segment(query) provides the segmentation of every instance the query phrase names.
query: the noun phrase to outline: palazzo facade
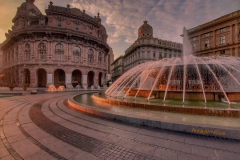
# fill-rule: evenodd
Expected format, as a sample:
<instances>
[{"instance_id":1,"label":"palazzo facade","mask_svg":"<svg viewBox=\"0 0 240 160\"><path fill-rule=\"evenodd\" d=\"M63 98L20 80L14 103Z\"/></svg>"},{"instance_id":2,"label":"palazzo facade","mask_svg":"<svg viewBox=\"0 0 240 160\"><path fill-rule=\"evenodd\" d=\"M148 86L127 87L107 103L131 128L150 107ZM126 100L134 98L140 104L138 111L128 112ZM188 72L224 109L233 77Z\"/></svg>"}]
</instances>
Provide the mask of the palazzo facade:
<instances>
[{"instance_id":1,"label":"palazzo facade","mask_svg":"<svg viewBox=\"0 0 240 160\"><path fill-rule=\"evenodd\" d=\"M76 8L65 7L54 6L52 2L50 3L45 11L47 15L43 15L40 11L34 4L34 0L26 0L18 9L16 15L12 20L13 24L12 29L6 33L6 39L1 45L0 50L2 51L4 64L2 73L6 75L3 78L4 83L13 83L17 86L26 83L30 85L30 87L47 87L50 85L54 85L57 87L63 85L69 85L94 86L102 86L107 80L111 71L111 64L113 61L113 54L112 50L107 43L107 38L108 38L105 27L101 23L99 15L92 17L86 14L85 10L82 11Z\"/></svg>"},{"instance_id":2,"label":"palazzo facade","mask_svg":"<svg viewBox=\"0 0 240 160\"><path fill-rule=\"evenodd\" d=\"M124 72L123 60L123 56L122 55L116 59L112 64L112 81L115 82Z\"/></svg>"},{"instance_id":3,"label":"palazzo facade","mask_svg":"<svg viewBox=\"0 0 240 160\"><path fill-rule=\"evenodd\" d=\"M154 61L159 60L164 58L181 57L182 57L182 44L156 38L153 37L153 28L146 22L148 21L144 21L144 23L138 30L138 39L125 51L124 60L124 72L125 72L134 67L142 63L144 63L150 61Z\"/></svg>"},{"instance_id":4,"label":"palazzo facade","mask_svg":"<svg viewBox=\"0 0 240 160\"><path fill-rule=\"evenodd\" d=\"M211 21L188 30L188 35L191 42L193 46L193 50L195 51L195 55L198 56L202 57L207 56L233 56L240 57L240 10L239 10L223 16Z\"/></svg>"}]
</instances>

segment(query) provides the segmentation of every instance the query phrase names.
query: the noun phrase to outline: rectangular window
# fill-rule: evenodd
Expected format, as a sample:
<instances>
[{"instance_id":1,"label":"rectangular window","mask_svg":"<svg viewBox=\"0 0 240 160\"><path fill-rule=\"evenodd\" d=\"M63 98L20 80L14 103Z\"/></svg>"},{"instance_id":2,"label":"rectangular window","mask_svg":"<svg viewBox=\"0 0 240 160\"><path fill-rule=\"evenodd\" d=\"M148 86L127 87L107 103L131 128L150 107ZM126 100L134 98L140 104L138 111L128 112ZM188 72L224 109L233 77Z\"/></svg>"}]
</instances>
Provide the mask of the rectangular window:
<instances>
[{"instance_id":1,"label":"rectangular window","mask_svg":"<svg viewBox=\"0 0 240 160\"><path fill-rule=\"evenodd\" d=\"M154 51L153 56L155 59L155 53Z\"/></svg>"},{"instance_id":2,"label":"rectangular window","mask_svg":"<svg viewBox=\"0 0 240 160\"><path fill-rule=\"evenodd\" d=\"M221 54L225 54L225 50L221 50L220 52Z\"/></svg>"},{"instance_id":3,"label":"rectangular window","mask_svg":"<svg viewBox=\"0 0 240 160\"><path fill-rule=\"evenodd\" d=\"M90 27L90 34L92 34L92 29Z\"/></svg>"},{"instance_id":4,"label":"rectangular window","mask_svg":"<svg viewBox=\"0 0 240 160\"><path fill-rule=\"evenodd\" d=\"M76 30L78 30L78 24L75 25Z\"/></svg>"},{"instance_id":5,"label":"rectangular window","mask_svg":"<svg viewBox=\"0 0 240 160\"><path fill-rule=\"evenodd\" d=\"M225 28L221 28L220 30L220 34L221 33L225 32Z\"/></svg>"},{"instance_id":6,"label":"rectangular window","mask_svg":"<svg viewBox=\"0 0 240 160\"><path fill-rule=\"evenodd\" d=\"M196 51L196 44L193 44L193 51Z\"/></svg>"},{"instance_id":7,"label":"rectangular window","mask_svg":"<svg viewBox=\"0 0 240 160\"><path fill-rule=\"evenodd\" d=\"M209 33L205 33L205 37L209 37Z\"/></svg>"},{"instance_id":8,"label":"rectangular window","mask_svg":"<svg viewBox=\"0 0 240 160\"><path fill-rule=\"evenodd\" d=\"M41 25L43 25L44 21L45 20L41 19Z\"/></svg>"},{"instance_id":9,"label":"rectangular window","mask_svg":"<svg viewBox=\"0 0 240 160\"><path fill-rule=\"evenodd\" d=\"M209 46L209 40L206 40L205 43L205 48L208 48Z\"/></svg>"},{"instance_id":10,"label":"rectangular window","mask_svg":"<svg viewBox=\"0 0 240 160\"><path fill-rule=\"evenodd\" d=\"M221 36L220 39L220 44L225 44L225 36Z\"/></svg>"},{"instance_id":11,"label":"rectangular window","mask_svg":"<svg viewBox=\"0 0 240 160\"><path fill-rule=\"evenodd\" d=\"M61 24L61 21L58 21L58 25L60 28Z\"/></svg>"},{"instance_id":12,"label":"rectangular window","mask_svg":"<svg viewBox=\"0 0 240 160\"><path fill-rule=\"evenodd\" d=\"M142 52L142 57L144 57L144 52Z\"/></svg>"},{"instance_id":13,"label":"rectangular window","mask_svg":"<svg viewBox=\"0 0 240 160\"><path fill-rule=\"evenodd\" d=\"M164 58L167 58L167 54L166 52Z\"/></svg>"}]
</instances>

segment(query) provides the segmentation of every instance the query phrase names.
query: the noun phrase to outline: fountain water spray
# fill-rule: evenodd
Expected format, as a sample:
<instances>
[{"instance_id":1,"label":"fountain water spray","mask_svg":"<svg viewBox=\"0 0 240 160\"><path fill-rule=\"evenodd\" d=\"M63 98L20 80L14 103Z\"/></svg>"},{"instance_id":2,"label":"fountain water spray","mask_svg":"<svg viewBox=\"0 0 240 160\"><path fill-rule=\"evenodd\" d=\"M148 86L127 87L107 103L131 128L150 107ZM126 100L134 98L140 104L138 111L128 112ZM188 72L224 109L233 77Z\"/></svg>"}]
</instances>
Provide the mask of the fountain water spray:
<instances>
[{"instance_id":1,"label":"fountain water spray","mask_svg":"<svg viewBox=\"0 0 240 160\"><path fill-rule=\"evenodd\" d=\"M155 62L149 62L141 64L131 69L125 73L113 83L105 93L107 95L112 96L116 93L117 97L125 98L127 96L133 96L134 100L138 96L146 96L148 101L152 94L158 94L158 97L163 99L164 103L168 94L168 97L182 97L183 105L186 100L197 98L201 99L201 95L202 93L206 105L208 100L212 100L210 95L215 95L211 97L221 97L222 93L229 105L232 98L234 100L238 98L234 99L235 93L240 97L240 58L236 57L225 57L221 56L209 57L198 57L194 56L191 42L189 40L187 31L184 26L183 33L183 57L175 57L167 59L163 59ZM231 95L229 100L228 94ZM122 96L123 90L125 92ZM140 92L144 94L139 94Z\"/></svg>"}]
</instances>

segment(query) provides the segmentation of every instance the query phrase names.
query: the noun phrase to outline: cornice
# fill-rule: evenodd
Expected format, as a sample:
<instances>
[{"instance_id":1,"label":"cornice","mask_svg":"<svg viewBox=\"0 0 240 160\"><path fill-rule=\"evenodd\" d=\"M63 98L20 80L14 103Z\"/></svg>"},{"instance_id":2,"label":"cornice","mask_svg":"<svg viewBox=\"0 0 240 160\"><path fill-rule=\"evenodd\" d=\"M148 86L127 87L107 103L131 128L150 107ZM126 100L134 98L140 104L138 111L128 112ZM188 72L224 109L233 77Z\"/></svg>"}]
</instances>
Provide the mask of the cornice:
<instances>
[{"instance_id":1,"label":"cornice","mask_svg":"<svg viewBox=\"0 0 240 160\"><path fill-rule=\"evenodd\" d=\"M100 39L84 32L77 31L69 29L63 28L53 27L45 26L44 26L40 28L38 27L27 27L19 30L13 31L8 35L7 39L3 42L1 46L3 49L8 47L9 42L13 40L14 38L19 37L20 37L21 34L25 34L33 36L35 34L44 33L51 36L54 34L61 34L66 36L82 38L88 41L92 41L96 42L100 45L104 46L105 47L109 50L109 45ZM35 40L29 39L29 41L33 41ZM54 39L51 39L51 41L54 41Z\"/></svg>"},{"instance_id":2,"label":"cornice","mask_svg":"<svg viewBox=\"0 0 240 160\"><path fill-rule=\"evenodd\" d=\"M180 48L175 48L168 46L159 45L155 44L139 44L134 46L130 49L129 47L129 49L125 51L125 55L122 57L125 57L129 54L134 50L137 48L142 47L155 47L160 48L169 49L181 51L183 50Z\"/></svg>"},{"instance_id":3,"label":"cornice","mask_svg":"<svg viewBox=\"0 0 240 160\"><path fill-rule=\"evenodd\" d=\"M238 20L240 16L240 10L239 10L237 11L236 11L232 13L228 14L214 20L203 24L193 28L189 29L188 32L191 33L197 32L205 29L211 27L215 26L224 22L229 21L235 19L237 19Z\"/></svg>"}]
</instances>

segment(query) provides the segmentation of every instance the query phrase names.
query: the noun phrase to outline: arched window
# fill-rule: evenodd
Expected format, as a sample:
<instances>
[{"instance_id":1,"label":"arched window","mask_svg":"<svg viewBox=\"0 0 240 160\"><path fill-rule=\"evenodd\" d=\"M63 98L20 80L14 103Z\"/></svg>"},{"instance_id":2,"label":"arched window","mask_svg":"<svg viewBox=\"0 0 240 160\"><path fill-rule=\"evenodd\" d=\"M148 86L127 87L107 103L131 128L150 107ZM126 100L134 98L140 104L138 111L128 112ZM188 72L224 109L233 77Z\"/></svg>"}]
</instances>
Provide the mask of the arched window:
<instances>
[{"instance_id":1,"label":"arched window","mask_svg":"<svg viewBox=\"0 0 240 160\"><path fill-rule=\"evenodd\" d=\"M62 44L61 45L60 43L56 45L55 48L55 59L59 61L63 61L64 52L64 48Z\"/></svg>"},{"instance_id":2,"label":"arched window","mask_svg":"<svg viewBox=\"0 0 240 160\"><path fill-rule=\"evenodd\" d=\"M39 58L42 60L46 59L46 45L44 43L40 43L38 46L38 50Z\"/></svg>"},{"instance_id":3,"label":"arched window","mask_svg":"<svg viewBox=\"0 0 240 160\"><path fill-rule=\"evenodd\" d=\"M30 45L28 44L26 44L25 49L25 58L26 60L30 60Z\"/></svg>"},{"instance_id":4,"label":"arched window","mask_svg":"<svg viewBox=\"0 0 240 160\"><path fill-rule=\"evenodd\" d=\"M98 57L98 64L101 65L102 63L102 54L103 53L99 52Z\"/></svg>"},{"instance_id":5,"label":"arched window","mask_svg":"<svg viewBox=\"0 0 240 160\"><path fill-rule=\"evenodd\" d=\"M80 62L81 50L79 47L75 46L74 48L73 46L73 61L77 63Z\"/></svg>"},{"instance_id":6,"label":"arched window","mask_svg":"<svg viewBox=\"0 0 240 160\"><path fill-rule=\"evenodd\" d=\"M17 58L15 58L17 62L18 60L18 47L17 45L15 52L15 57Z\"/></svg>"},{"instance_id":7,"label":"arched window","mask_svg":"<svg viewBox=\"0 0 240 160\"><path fill-rule=\"evenodd\" d=\"M93 64L94 60L93 50L91 48L88 52L88 62L89 64Z\"/></svg>"}]
</instances>

